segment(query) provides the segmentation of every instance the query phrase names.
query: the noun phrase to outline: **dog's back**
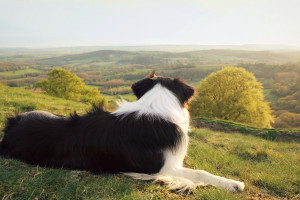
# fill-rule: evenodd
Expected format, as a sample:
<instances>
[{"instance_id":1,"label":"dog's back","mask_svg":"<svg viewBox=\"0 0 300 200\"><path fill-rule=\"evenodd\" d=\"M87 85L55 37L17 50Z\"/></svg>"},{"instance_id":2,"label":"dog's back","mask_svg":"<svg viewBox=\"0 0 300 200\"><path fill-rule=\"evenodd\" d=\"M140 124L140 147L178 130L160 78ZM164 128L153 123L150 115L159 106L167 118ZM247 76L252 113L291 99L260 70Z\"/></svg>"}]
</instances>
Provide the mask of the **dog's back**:
<instances>
[{"instance_id":1,"label":"dog's back","mask_svg":"<svg viewBox=\"0 0 300 200\"><path fill-rule=\"evenodd\" d=\"M135 113L122 116L117 116L96 108L82 116L75 114L70 117L65 117L57 116L47 112L37 111L22 114L13 118L9 118L4 131L5 135L1 144L2 152L4 156L18 159L35 165L57 167L62 167L75 169L92 171L97 173L106 172L114 173L119 172L133 172L156 173L162 168L164 161L163 150L167 148L175 148L181 140L181 134L176 124L157 118L149 118L149 116L142 116L136 117Z\"/></svg>"}]
</instances>

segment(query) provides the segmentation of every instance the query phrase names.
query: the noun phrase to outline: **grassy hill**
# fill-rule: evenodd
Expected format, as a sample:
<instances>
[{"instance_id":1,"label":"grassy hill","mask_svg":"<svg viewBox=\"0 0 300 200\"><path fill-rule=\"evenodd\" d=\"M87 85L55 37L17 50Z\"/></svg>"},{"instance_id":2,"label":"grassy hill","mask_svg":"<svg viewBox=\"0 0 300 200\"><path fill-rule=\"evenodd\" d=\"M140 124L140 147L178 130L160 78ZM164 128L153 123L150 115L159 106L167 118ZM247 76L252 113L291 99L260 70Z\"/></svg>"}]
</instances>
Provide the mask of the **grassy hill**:
<instances>
[{"instance_id":1,"label":"grassy hill","mask_svg":"<svg viewBox=\"0 0 300 200\"><path fill-rule=\"evenodd\" d=\"M240 133L253 135L259 137L261 137L268 140L278 141L295 142L300 142L300 130L298 129L287 129L265 128L258 128L248 125L235 122L222 120L203 118L194 118L192 122L193 126L203 128L208 128L212 130L226 132L238 132Z\"/></svg>"},{"instance_id":2,"label":"grassy hill","mask_svg":"<svg viewBox=\"0 0 300 200\"><path fill-rule=\"evenodd\" d=\"M148 182L133 180L124 176L107 174L101 175L94 174L84 171L76 171L61 169L44 168L28 165L16 160L0 158L0 199L9 199L215 199L285 199L299 199L300 177L300 144L271 141L250 134L246 135L237 132L233 133L227 133L198 128L192 128L190 135L191 139L188 154L185 160L184 166L195 169L203 169L215 174L245 182L247 188L241 193L233 193L209 186L200 188L189 194L168 191L165 186ZM69 101L17 88L11 88L0 84L0 133L4 125L5 117L10 114L38 109L46 110L56 113L65 115L75 110L82 114L88 106L82 103Z\"/></svg>"},{"instance_id":3,"label":"grassy hill","mask_svg":"<svg viewBox=\"0 0 300 200\"><path fill-rule=\"evenodd\" d=\"M0 134L2 129L4 126L4 122L6 117L12 115L16 113L25 112L33 110L48 110L55 113L63 115L67 115L69 113L76 111L80 113L84 112L88 107L88 105L81 103L70 101L55 97L50 96L40 93L33 92L23 89L19 88L9 87L0 83Z\"/></svg>"}]
</instances>

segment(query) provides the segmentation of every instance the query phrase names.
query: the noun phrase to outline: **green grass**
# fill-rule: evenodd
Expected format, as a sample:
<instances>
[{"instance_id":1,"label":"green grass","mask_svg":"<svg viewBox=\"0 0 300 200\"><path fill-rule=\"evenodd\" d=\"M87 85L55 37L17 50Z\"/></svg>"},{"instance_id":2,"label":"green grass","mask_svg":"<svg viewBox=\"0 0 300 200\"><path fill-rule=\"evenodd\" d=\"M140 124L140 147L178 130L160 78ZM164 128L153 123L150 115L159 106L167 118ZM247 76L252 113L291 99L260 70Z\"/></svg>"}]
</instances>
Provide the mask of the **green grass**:
<instances>
[{"instance_id":1,"label":"green grass","mask_svg":"<svg viewBox=\"0 0 300 200\"><path fill-rule=\"evenodd\" d=\"M263 89L263 93L265 97L265 101L272 103L276 103L278 101L279 97L271 93L272 89L265 89L267 88Z\"/></svg>"},{"instance_id":2,"label":"green grass","mask_svg":"<svg viewBox=\"0 0 300 200\"><path fill-rule=\"evenodd\" d=\"M41 71L38 70L29 68L27 69L15 71L1 72L0 71L0 75L3 75L8 77L12 76L21 75L29 73L36 73Z\"/></svg>"},{"instance_id":3,"label":"green grass","mask_svg":"<svg viewBox=\"0 0 300 200\"><path fill-rule=\"evenodd\" d=\"M107 99L109 103L115 102L119 100L121 99L119 98L123 98L124 100L132 102L132 101L136 101L137 99L135 95L131 93L130 94L114 95L103 94L101 95Z\"/></svg>"},{"instance_id":4,"label":"green grass","mask_svg":"<svg viewBox=\"0 0 300 200\"><path fill-rule=\"evenodd\" d=\"M244 181L246 185L246 189L241 195L241 199L252 194L266 194L275 197L283 197L292 198L299 195L300 173L300 143L286 143L269 141L250 135L243 135L239 133L229 133L217 132L205 129L194 129L191 134L191 141L189 149L189 154L186 160L186 165L192 168L198 168L203 169L218 175L239 180Z\"/></svg>"},{"instance_id":5,"label":"green grass","mask_svg":"<svg viewBox=\"0 0 300 200\"><path fill-rule=\"evenodd\" d=\"M203 118L193 118L193 122L194 126L199 127L204 127L209 128L213 130L229 132L239 132L244 134L248 134L264 138L265 139L277 141L285 141L300 142L300 130L298 129L286 129L264 128L259 128L248 125L235 122L215 119Z\"/></svg>"},{"instance_id":6,"label":"green grass","mask_svg":"<svg viewBox=\"0 0 300 200\"><path fill-rule=\"evenodd\" d=\"M245 182L246 186L245 191L238 193L233 193L210 186L199 188L190 194L167 190L166 186L149 182L139 181L120 175L103 174L99 175L87 172L62 169L43 168L26 164L17 160L0 158L0 199L6 200L11 199L70 199L74 200L79 199L179 199L210 199L214 200L223 199L256 199L260 196L266 199L279 198L295 199L299 198L300 178L300 143L286 143L266 140L260 137L238 133L226 133L202 129L192 128L190 135L190 144L185 162L186 167L206 170L217 175ZM35 109L41 109L64 115L77 109L81 114L88 106L84 104L65 100L16 88L11 88L4 86L0 86L0 124L3 129L4 117L17 111L23 112Z\"/></svg>"},{"instance_id":7,"label":"green grass","mask_svg":"<svg viewBox=\"0 0 300 200\"><path fill-rule=\"evenodd\" d=\"M56 113L56 114L67 115L72 112L77 111L80 113L84 112L89 106L85 104L77 102L65 100L60 98L49 96L45 94L32 92L24 89L18 88L9 87L4 85L0 83L0 130L3 128L6 116L14 115L14 113L25 112L35 110L47 110Z\"/></svg>"},{"instance_id":8,"label":"green grass","mask_svg":"<svg viewBox=\"0 0 300 200\"><path fill-rule=\"evenodd\" d=\"M124 99L131 102L134 101L138 100L137 99L135 95L131 93L132 94L129 94L119 95Z\"/></svg>"}]
</instances>

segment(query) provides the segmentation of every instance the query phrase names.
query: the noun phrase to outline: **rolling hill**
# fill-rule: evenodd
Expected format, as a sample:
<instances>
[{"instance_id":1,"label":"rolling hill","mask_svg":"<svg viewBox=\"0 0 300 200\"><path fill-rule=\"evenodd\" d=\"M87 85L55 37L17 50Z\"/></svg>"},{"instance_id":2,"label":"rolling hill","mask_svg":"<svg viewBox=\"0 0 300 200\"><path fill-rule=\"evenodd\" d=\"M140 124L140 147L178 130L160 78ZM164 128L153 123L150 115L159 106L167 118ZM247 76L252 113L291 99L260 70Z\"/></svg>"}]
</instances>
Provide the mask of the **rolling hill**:
<instances>
[{"instance_id":1,"label":"rolling hill","mask_svg":"<svg viewBox=\"0 0 300 200\"><path fill-rule=\"evenodd\" d=\"M260 63L281 64L289 62L300 62L300 51L257 51L235 50L227 50L217 49L215 50L205 50L185 52L174 52L152 51L131 51L109 50L103 50L86 53L61 56L57 57L38 59L35 61L39 64L61 65L63 64L86 63L109 62L117 64L141 64L145 65L150 64L155 65L176 63L174 62L189 60L189 62L195 62L205 64L213 64L252 63Z\"/></svg>"}]
</instances>

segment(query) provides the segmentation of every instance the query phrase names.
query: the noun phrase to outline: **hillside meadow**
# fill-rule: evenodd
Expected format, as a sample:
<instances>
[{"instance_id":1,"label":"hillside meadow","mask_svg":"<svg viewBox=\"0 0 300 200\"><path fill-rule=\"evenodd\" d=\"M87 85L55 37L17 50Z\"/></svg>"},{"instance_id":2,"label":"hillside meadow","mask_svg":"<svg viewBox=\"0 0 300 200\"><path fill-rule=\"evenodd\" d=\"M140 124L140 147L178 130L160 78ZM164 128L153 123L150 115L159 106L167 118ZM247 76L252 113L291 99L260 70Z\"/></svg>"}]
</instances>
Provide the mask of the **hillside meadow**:
<instances>
[{"instance_id":1,"label":"hillside meadow","mask_svg":"<svg viewBox=\"0 0 300 200\"><path fill-rule=\"evenodd\" d=\"M233 193L210 186L198 188L194 191L182 193L175 191L168 191L165 185L139 181L128 178L120 174L115 175L107 174L92 174L88 172L62 169L43 168L38 166L33 166L16 160L0 158L0 198L4 200L13 199L100 199L225 199L300 199L299 189L300 185L300 144L296 142L282 142L272 141L249 134L213 131L208 129L192 127L190 133L191 140L187 156L184 163L186 167L205 170L214 174L245 182L246 188L242 193ZM0 84L0 139L3 135L2 130L7 116L17 113L35 110L45 110L59 114L66 115L72 112L84 113L89 106L83 103L70 101L18 88L12 88Z\"/></svg>"}]
</instances>

